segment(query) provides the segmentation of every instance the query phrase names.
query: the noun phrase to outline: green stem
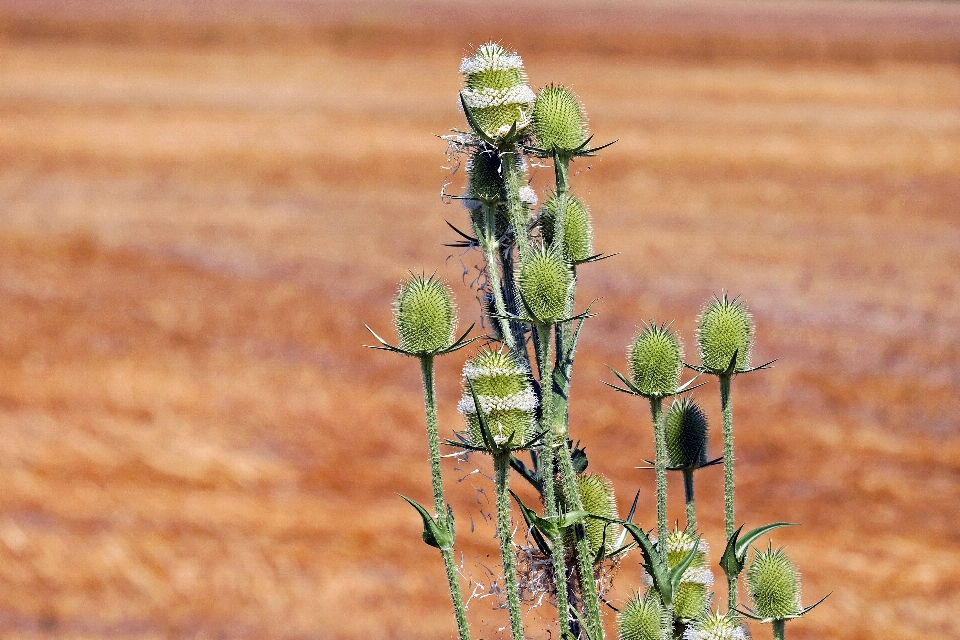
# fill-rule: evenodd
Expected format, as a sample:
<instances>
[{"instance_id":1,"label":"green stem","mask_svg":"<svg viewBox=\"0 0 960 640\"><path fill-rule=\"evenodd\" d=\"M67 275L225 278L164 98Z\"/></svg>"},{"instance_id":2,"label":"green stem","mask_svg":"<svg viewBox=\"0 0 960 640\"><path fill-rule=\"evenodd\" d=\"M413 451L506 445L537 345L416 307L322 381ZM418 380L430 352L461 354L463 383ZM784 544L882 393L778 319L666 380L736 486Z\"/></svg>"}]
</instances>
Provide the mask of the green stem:
<instances>
[{"instance_id":1,"label":"green stem","mask_svg":"<svg viewBox=\"0 0 960 640\"><path fill-rule=\"evenodd\" d=\"M694 469L683 469L683 474L685 491L686 513L686 528L694 532L697 528L697 523L695 507L694 486Z\"/></svg>"},{"instance_id":2,"label":"green stem","mask_svg":"<svg viewBox=\"0 0 960 640\"><path fill-rule=\"evenodd\" d=\"M551 425L552 401L552 386L548 372L549 366L542 365L539 369L541 393L541 429L546 433L543 442L539 473L543 491L546 519L556 521L558 513L555 491L554 468L556 440L556 433ZM567 597L566 572L563 539L562 533L551 540L554 578L558 609L558 622L561 637L570 624L569 606ZM551 358L550 325L537 325L538 345L540 350L539 359L540 363L549 363Z\"/></svg>"},{"instance_id":3,"label":"green stem","mask_svg":"<svg viewBox=\"0 0 960 640\"><path fill-rule=\"evenodd\" d=\"M500 276L496 261L496 256L498 245L496 238L496 206L485 203L481 205L484 213L484 229L476 225L475 230L487 264L487 271L496 313L500 316L506 316L507 312L504 300ZM508 320L504 317L499 317L497 321L501 334L509 349L514 352L516 343Z\"/></svg>"},{"instance_id":4,"label":"green stem","mask_svg":"<svg viewBox=\"0 0 960 640\"><path fill-rule=\"evenodd\" d=\"M556 194L562 194L568 192L568 174L570 158L564 155L558 155L554 157L555 163L555 174Z\"/></svg>"},{"instance_id":5,"label":"green stem","mask_svg":"<svg viewBox=\"0 0 960 640\"><path fill-rule=\"evenodd\" d=\"M507 151L501 153L501 164L506 190L506 199L508 219L515 232L515 241L521 256L526 255L529 251L529 241L527 237L527 226L529 215L526 205L520 199L519 190L526 185L525 179L522 168L517 165L518 155L516 151Z\"/></svg>"},{"instance_id":6,"label":"green stem","mask_svg":"<svg viewBox=\"0 0 960 640\"><path fill-rule=\"evenodd\" d=\"M735 527L734 498L734 448L731 399L731 376L720 374L719 379L720 383L724 449L724 489L725 511L725 529L727 540L733 535ZM735 611L737 604L737 576L728 576L728 611Z\"/></svg>"},{"instance_id":7,"label":"green stem","mask_svg":"<svg viewBox=\"0 0 960 640\"><path fill-rule=\"evenodd\" d=\"M514 640L523 640L524 636L512 543L512 526L510 513L509 478L509 468L510 452L494 454L495 479L498 520L498 534L500 542L502 561L507 599L510 617L512 636Z\"/></svg>"},{"instance_id":8,"label":"green stem","mask_svg":"<svg viewBox=\"0 0 960 640\"><path fill-rule=\"evenodd\" d=\"M593 560L582 524L576 524L576 558L580 580L582 600L586 608L588 629L591 637L598 640L603 639L603 630L599 607L599 601L594 577ZM568 437L565 421L555 420L550 414L550 429L560 456L560 468L565 505L568 511L581 511L583 507L576 481L576 477L567 441ZM539 340L550 345L550 333L548 325L537 325ZM552 405L552 391L544 394L544 398L549 398ZM548 349L545 362L551 362ZM552 375L547 382L552 382Z\"/></svg>"},{"instance_id":9,"label":"green stem","mask_svg":"<svg viewBox=\"0 0 960 640\"><path fill-rule=\"evenodd\" d=\"M438 522L453 532L453 523L446 507L443 490L440 459L438 426L434 382L433 356L420 357L424 394L425 408L435 512ZM452 549L441 549L458 627L460 640L470 640L470 634L467 622L464 603L456 570L455 561Z\"/></svg>"},{"instance_id":10,"label":"green stem","mask_svg":"<svg viewBox=\"0 0 960 640\"><path fill-rule=\"evenodd\" d=\"M785 640L785 620L774 620L772 623L774 640Z\"/></svg>"},{"instance_id":11,"label":"green stem","mask_svg":"<svg viewBox=\"0 0 960 640\"><path fill-rule=\"evenodd\" d=\"M649 397L655 438L655 461L657 512L657 545L659 553L663 562L667 564L667 522L666 518L667 498L667 489L666 468L668 464L668 456L665 432L665 423L662 410L662 398L657 396Z\"/></svg>"}]
</instances>

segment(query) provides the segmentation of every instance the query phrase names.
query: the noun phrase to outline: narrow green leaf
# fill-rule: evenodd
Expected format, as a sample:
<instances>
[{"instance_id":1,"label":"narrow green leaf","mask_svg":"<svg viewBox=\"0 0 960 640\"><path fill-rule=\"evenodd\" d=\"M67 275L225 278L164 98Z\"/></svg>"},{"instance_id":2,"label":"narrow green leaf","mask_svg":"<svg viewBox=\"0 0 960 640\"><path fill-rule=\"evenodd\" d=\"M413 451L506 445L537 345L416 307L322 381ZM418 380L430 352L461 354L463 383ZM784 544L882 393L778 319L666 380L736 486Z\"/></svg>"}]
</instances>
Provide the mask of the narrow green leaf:
<instances>
[{"instance_id":1,"label":"narrow green leaf","mask_svg":"<svg viewBox=\"0 0 960 640\"><path fill-rule=\"evenodd\" d=\"M453 548L453 534L437 521L433 519L425 508L415 501L405 496L398 494L403 499L416 509L422 518L424 527L422 538L425 543L442 550L448 550Z\"/></svg>"},{"instance_id":2,"label":"narrow green leaf","mask_svg":"<svg viewBox=\"0 0 960 640\"><path fill-rule=\"evenodd\" d=\"M744 564L737 552L737 540L742 529L746 525L741 525L730 537L727 542L726 547L719 562L720 567L723 569L728 578L734 578L742 572Z\"/></svg>"},{"instance_id":3,"label":"narrow green leaf","mask_svg":"<svg viewBox=\"0 0 960 640\"><path fill-rule=\"evenodd\" d=\"M695 541L693 547L683 559L674 567L669 570L670 581L673 592L676 592L682 579L684 573L691 564L699 550L699 545L700 537L698 536Z\"/></svg>"},{"instance_id":4,"label":"narrow green leaf","mask_svg":"<svg viewBox=\"0 0 960 640\"><path fill-rule=\"evenodd\" d=\"M737 556L741 563L745 561L747 552L750 544L763 535L777 528L789 526L797 526L797 523L778 522L753 529L746 534L739 541L735 542Z\"/></svg>"}]
</instances>

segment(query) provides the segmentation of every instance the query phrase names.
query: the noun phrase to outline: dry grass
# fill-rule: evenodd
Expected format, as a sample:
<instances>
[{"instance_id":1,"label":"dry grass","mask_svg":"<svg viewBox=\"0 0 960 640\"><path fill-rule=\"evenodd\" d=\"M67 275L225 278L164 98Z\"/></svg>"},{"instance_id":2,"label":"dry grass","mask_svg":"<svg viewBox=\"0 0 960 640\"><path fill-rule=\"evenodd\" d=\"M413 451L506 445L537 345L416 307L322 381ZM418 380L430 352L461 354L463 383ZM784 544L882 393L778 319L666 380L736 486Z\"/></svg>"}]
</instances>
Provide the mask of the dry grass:
<instances>
[{"instance_id":1,"label":"dry grass","mask_svg":"<svg viewBox=\"0 0 960 640\"><path fill-rule=\"evenodd\" d=\"M640 522L653 521L651 477L633 468L652 453L644 406L604 389L606 362L622 368L623 348L642 319L675 320L691 352L699 304L722 289L744 295L759 325L757 358L779 358L776 369L736 381L741 516L751 524L790 519L804 525L778 534L805 572L805 599L835 592L810 618L789 625L792 638L959 637L960 382L960 78L957 9L949 5L755 5L586 8L565 18L515 10L511 27L492 29L491 18L473 10L448 29L449 5L250 5L226 19L214 3L198 14L151 13L133 2L106 3L96 15L77 2L56 17L37 0L2 13L0 33L0 487L0 634L9 638L312 637L360 638L451 637L454 629L438 557L419 541L418 520L395 492L430 501L416 363L363 349L363 321L387 331L393 287L407 269L434 269L455 282L475 261L439 245L454 238L442 221L463 221L460 208L440 201L444 144L433 136L462 125L456 106L458 57L492 32L521 48L535 86L558 80L573 85L588 106L597 140L620 139L600 160L577 166L574 185L593 209L598 248L621 255L582 270L581 302L600 297L600 316L587 325L574 395L573 431L587 446L594 468L615 480L624 512L637 486L644 488ZM495 550L480 489L492 484L475 474L451 491L467 566L479 577ZM719 472L705 471L700 483L706 531L717 554L721 536ZM458 356L440 362L441 424L457 428ZM470 615L493 633L507 617L480 599ZM635 565L626 562L617 597L640 585ZM715 385L697 393L719 425ZM457 288L467 322L476 314L467 286ZM455 478L486 462L473 458Z\"/></svg>"}]
</instances>

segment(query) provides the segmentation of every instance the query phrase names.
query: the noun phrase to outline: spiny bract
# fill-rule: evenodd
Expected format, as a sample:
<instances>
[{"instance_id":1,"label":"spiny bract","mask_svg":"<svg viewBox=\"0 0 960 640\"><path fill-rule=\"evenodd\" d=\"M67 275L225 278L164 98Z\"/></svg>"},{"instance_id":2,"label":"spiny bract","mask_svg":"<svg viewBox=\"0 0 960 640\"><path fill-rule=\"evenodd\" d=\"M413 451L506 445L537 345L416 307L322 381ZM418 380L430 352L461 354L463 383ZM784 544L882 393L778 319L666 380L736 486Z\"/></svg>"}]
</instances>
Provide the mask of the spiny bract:
<instances>
[{"instance_id":1,"label":"spiny bract","mask_svg":"<svg viewBox=\"0 0 960 640\"><path fill-rule=\"evenodd\" d=\"M673 403L665 418L666 438L670 466L675 468L692 469L703 466L707 461L708 425L706 417L698 405L687 398L683 398Z\"/></svg>"},{"instance_id":2,"label":"spiny bract","mask_svg":"<svg viewBox=\"0 0 960 640\"><path fill-rule=\"evenodd\" d=\"M573 276L571 268L559 252L551 248L544 247L532 251L521 258L516 280L517 289L522 298L533 321L540 324L551 324L567 318L572 314Z\"/></svg>"},{"instance_id":3,"label":"spiny bract","mask_svg":"<svg viewBox=\"0 0 960 640\"><path fill-rule=\"evenodd\" d=\"M618 513L613 485L611 481L604 476L596 474L584 474L577 477L577 485L583 508L590 513L610 518L618 518ZM614 550L613 544L619 533L619 526L609 524L593 518L587 518L584 527L592 556L596 556L602 544L607 552Z\"/></svg>"},{"instance_id":4,"label":"spiny bract","mask_svg":"<svg viewBox=\"0 0 960 640\"><path fill-rule=\"evenodd\" d=\"M622 610L617 614L618 632L619 640L665 640L668 636L668 630L670 626L669 613L663 608L659 599L652 590L648 590L646 596L642 597L638 594L632 598Z\"/></svg>"},{"instance_id":5,"label":"spiny bract","mask_svg":"<svg viewBox=\"0 0 960 640\"><path fill-rule=\"evenodd\" d=\"M730 300L725 293L721 299L716 298L706 305L700 315L697 336L700 357L703 367L717 373L727 370L735 352L737 353L735 371L744 371L749 369L754 332L751 316L738 297Z\"/></svg>"},{"instance_id":6,"label":"spiny bract","mask_svg":"<svg viewBox=\"0 0 960 640\"><path fill-rule=\"evenodd\" d=\"M589 135L586 120L581 103L573 92L563 86L551 85L542 89L536 98L533 109L532 119L538 147L547 151L570 152L580 147Z\"/></svg>"},{"instance_id":7,"label":"spiny bract","mask_svg":"<svg viewBox=\"0 0 960 640\"><path fill-rule=\"evenodd\" d=\"M755 549L755 556L747 571L746 578L747 589L753 601L757 615L763 618L782 619L798 614L802 607L800 601L800 575L782 549L773 550L769 547L766 552L761 553Z\"/></svg>"},{"instance_id":8,"label":"spiny bract","mask_svg":"<svg viewBox=\"0 0 960 640\"><path fill-rule=\"evenodd\" d=\"M536 96L526 83L526 76L521 58L514 52L508 52L499 44L490 42L479 47L472 56L463 59L460 70L465 77L465 87L462 92L463 100L472 113L477 123L487 136L496 137L505 134L515 122L519 131L529 125L532 108Z\"/></svg>"},{"instance_id":9,"label":"spiny bract","mask_svg":"<svg viewBox=\"0 0 960 640\"><path fill-rule=\"evenodd\" d=\"M683 640L747 640L748 636L738 619L732 614L722 614L718 612L705 616L688 626L683 636Z\"/></svg>"},{"instance_id":10,"label":"spiny bract","mask_svg":"<svg viewBox=\"0 0 960 640\"><path fill-rule=\"evenodd\" d=\"M475 403L467 383L471 384L496 445L503 445L513 437L512 445L518 446L529 440L533 427L534 415L538 402L530 383L530 373L511 353L494 350L484 350L466 364L463 371L464 383L464 392L458 406L458 411L466 416L471 443L477 446L485 446Z\"/></svg>"},{"instance_id":11,"label":"spiny bract","mask_svg":"<svg viewBox=\"0 0 960 640\"><path fill-rule=\"evenodd\" d=\"M629 347L627 355L634 384L644 396L667 396L676 392L683 364L683 349L677 337L666 324L659 326L654 322L639 332Z\"/></svg>"},{"instance_id":12,"label":"spiny bract","mask_svg":"<svg viewBox=\"0 0 960 640\"><path fill-rule=\"evenodd\" d=\"M587 207L578 199L570 193L555 194L544 205L539 219L544 238L547 243L558 248L570 263L583 262L592 256L592 225ZM558 228L562 231L557 233Z\"/></svg>"},{"instance_id":13,"label":"spiny bract","mask_svg":"<svg viewBox=\"0 0 960 640\"><path fill-rule=\"evenodd\" d=\"M394 304L394 320L399 339L399 348L411 353L427 355L439 352L449 347L454 341L457 322L457 312L451 289L440 279L433 276L428 277L414 276L410 279L401 282Z\"/></svg>"}]
</instances>

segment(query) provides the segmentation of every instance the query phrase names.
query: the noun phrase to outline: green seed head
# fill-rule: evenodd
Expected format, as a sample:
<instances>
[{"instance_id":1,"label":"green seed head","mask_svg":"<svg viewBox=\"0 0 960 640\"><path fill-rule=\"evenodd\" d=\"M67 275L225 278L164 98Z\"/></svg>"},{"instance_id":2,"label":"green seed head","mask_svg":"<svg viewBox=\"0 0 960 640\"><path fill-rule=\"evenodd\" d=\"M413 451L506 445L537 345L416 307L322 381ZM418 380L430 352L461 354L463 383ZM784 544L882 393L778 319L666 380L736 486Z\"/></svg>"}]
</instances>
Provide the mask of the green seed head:
<instances>
[{"instance_id":1,"label":"green seed head","mask_svg":"<svg viewBox=\"0 0 960 640\"><path fill-rule=\"evenodd\" d=\"M573 276L571 268L559 252L551 248L543 247L521 257L519 268L516 278L517 290L524 300L533 321L542 324L552 324L571 316L573 300Z\"/></svg>"},{"instance_id":2,"label":"green seed head","mask_svg":"<svg viewBox=\"0 0 960 640\"><path fill-rule=\"evenodd\" d=\"M683 636L683 640L748 640L748 635L734 614L723 614L717 613L706 614L688 626Z\"/></svg>"},{"instance_id":3,"label":"green seed head","mask_svg":"<svg viewBox=\"0 0 960 640\"><path fill-rule=\"evenodd\" d=\"M573 194L555 194L545 203L540 216L540 222L543 234L547 243L559 249L570 263L582 262L593 255L592 236L593 231L588 209Z\"/></svg>"},{"instance_id":4,"label":"green seed head","mask_svg":"<svg viewBox=\"0 0 960 640\"><path fill-rule=\"evenodd\" d=\"M618 514L613 485L606 477L596 474L583 474L576 478L579 493L584 510L594 514L610 518L617 518ZM604 541L604 531L606 526L606 542L604 546L608 551L612 551L614 542L619 533L619 527L615 525L609 525L597 519L588 518L584 526L591 555L595 557Z\"/></svg>"},{"instance_id":5,"label":"green seed head","mask_svg":"<svg viewBox=\"0 0 960 640\"><path fill-rule=\"evenodd\" d=\"M535 101L532 117L534 130L539 148L551 151L555 149L561 153L576 150L589 136L586 118L578 97L570 90L561 86L551 85L541 90Z\"/></svg>"},{"instance_id":6,"label":"green seed head","mask_svg":"<svg viewBox=\"0 0 960 640\"><path fill-rule=\"evenodd\" d=\"M700 316L697 337L701 362L704 367L715 372L721 372L727 369L736 351L737 357L734 371L744 371L750 368L750 358L754 335L754 330L751 316L738 297L730 301L725 293L721 299L716 298L705 306Z\"/></svg>"},{"instance_id":7,"label":"green seed head","mask_svg":"<svg viewBox=\"0 0 960 640\"><path fill-rule=\"evenodd\" d=\"M666 396L676 392L683 364L683 350L678 338L666 324L658 326L652 323L639 332L629 347L627 355L634 385L646 396Z\"/></svg>"},{"instance_id":8,"label":"green seed head","mask_svg":"<svg viewBox=\"0 0 960 640\"><path fill-rule=\"evenodd\" d=\"M692 562L685 571L674 595L674 611L677 616L686 619L694 619L702 616L709 604L709 588L713 585L714 579L713 573L707 566L706 555L709 549L708 545L703 539L698 540L694 534L685 530L676 530L668 533L667 540L668 566L672 568L678 564L696 547L696 551Z\"/></svg>"},{"instance_id":9,"label":"green seed head","mask_svg":"<svg viewBox=\"0 0 960 640\"><path fill-rule=\"evenodd\" d=\"M800 601L800 575L782 549L773 550L769 547L766 552L761 553L755 549L755 556L746 573L746 584L758 616L765 618L782 619L798 614L802 607Z\"/></svg>"},{"instance_id":10,"label":"green seed head","mask_svg":"<svg viewBox=\"0 0 960 640\"><path fill-rule=\"evenodd\" d=\"M639 594L633 597L617 615L618 631L619 640L665 640L667 636L667 631L672 625L669 614L664 608L654 590L650 589L642 599Z\"/></svg>"},{"instance_id":11,"label":"green seed head","mask_svg":"<svg viewBox=\"0 0 960 640\"><path fill-rule=\"evenodd\" d=\"M518 130L529 126L532 108L536 96L526 83L526 75L520 55L506 51L500 44L490 42L479 47L472 56L463 59L460 69L465 78L465 87L462 92L463 99L473 114L476 121L485 134L491 137L503 136L516 121Z\"/></svg>"},{"instance_id":12,"label":"green seed head","mask_svg":"<svg viewBox=\"0 0 960 640\"><path fill-rule=\"evenodd\" d=\"M494 206L502 200L504 195L504 186L501 171L501 161L498 153L487 150L481 150L472 155L467 164L468 183L464 203L468 208L473 209L483 204Z\"/></svg>"},{"instance_id":13,"label":"green seed head","mask_svg":"<svg viewBox=\"0 0 960 640\"><path fill-rule=\"evenodd\" d=\"M394 304L394 318L399 340L400 348L411 353L427 355L441 351L449 347L454 342L457 323L456 306L450 288L439 278L432 276L426 278L413 275L411 279L401 282Z\"/></svg>"},{"instance_id":14,"label":"green seed head","mask_svg":"<svg viewBox=\"0 0 960 640\"><path fill-rule=\"evenodd\" d=\"M513 445L519 445L528 440L532 434L535 412L538 402L530 383L530 372L511 353L494 350L484 350L465 365L463 372L464 380L464 392L457 409L465 415L472 444L481 446L485 444L477 414L477 408L467 382L471 384L492 435L497 444L505 444L513 435Z\"/></svg>"},{"instance_id":15,"label":"green seed head","mask_svg":"<svg viewBox=\"0 0 960 640\"><path fill-rule=\"evenodd\" d=\"M666 428L666 438L669 460L669 466L677 468L692 469L705 465L707 461L708 425L706 417L698 405L686 397L673 403L665 418Z\"/></svg>"}]
</instances>

